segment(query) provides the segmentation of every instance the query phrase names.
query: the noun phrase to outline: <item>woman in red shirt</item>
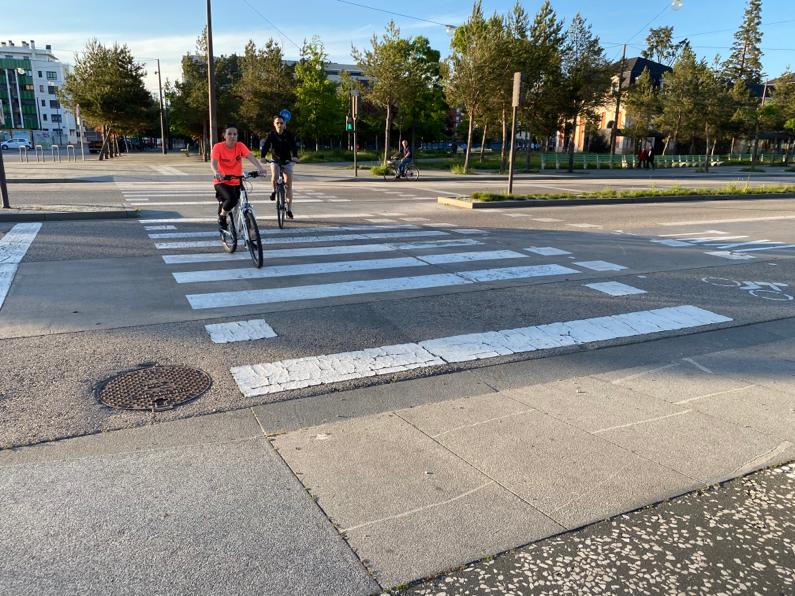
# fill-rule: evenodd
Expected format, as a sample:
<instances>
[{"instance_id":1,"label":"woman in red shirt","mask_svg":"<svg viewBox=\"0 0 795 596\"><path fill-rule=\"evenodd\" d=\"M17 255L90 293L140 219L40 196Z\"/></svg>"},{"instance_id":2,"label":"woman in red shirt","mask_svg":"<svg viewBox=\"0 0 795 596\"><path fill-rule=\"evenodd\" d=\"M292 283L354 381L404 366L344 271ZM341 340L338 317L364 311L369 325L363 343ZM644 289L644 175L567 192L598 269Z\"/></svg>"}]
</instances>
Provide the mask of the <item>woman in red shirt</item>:
<instances>
[{"instance_id":1,"label":"woman in red shirt","mask_svg":"<svg viewBox=\"0 0 795 596\"><path fill-rule=\"evenodd\" d=\"M238 134L236 126L227 124L224 134L224 141L215 144L211 151L211 167L214 174L214 182L217 200L219 204L218 211L218 224L221 229L227 229L227 222L226 215L237 205L240 195L240 181L236 179L224 180L223 177L229 175L242 176L243 172L242 158L247 158L255 167L260 174L265 174L261 165L245 145L237 140Z\"/></svg>"}]
</instances>

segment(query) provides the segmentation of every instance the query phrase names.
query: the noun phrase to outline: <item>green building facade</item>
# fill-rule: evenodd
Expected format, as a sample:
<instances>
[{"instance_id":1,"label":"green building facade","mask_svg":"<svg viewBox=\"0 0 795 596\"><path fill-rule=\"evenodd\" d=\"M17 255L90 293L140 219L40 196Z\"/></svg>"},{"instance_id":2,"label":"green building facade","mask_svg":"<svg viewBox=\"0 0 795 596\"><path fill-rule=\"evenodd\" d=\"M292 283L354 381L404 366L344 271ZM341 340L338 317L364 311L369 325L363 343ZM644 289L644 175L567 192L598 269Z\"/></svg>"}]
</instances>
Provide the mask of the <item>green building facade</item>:
<instances>
[{"instance_id":1,"label":"green building facade","mask_svg":"<svg viewBox=\"0 0 795 596\"><path fill-rule=\"evenodd\" d=\"M32 65L29 59L16 59L0 58L0 99L2 103L5 120L0 123L0 129L10 130L15 129L40 129L36 106L35 89L31 71ZM20 104L21 106L21 119L20 116ZM20 70L25 71L21 75Z\"/></svg>"}]
</instances>

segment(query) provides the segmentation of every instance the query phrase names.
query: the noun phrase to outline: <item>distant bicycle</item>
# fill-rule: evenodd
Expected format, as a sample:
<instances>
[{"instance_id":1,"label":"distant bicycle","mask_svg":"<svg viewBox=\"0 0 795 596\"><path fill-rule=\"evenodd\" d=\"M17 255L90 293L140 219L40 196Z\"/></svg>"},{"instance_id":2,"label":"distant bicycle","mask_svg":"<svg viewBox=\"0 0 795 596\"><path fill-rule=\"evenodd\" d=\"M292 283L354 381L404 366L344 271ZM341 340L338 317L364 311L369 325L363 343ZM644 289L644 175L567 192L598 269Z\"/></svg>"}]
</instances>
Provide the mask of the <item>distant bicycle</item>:
<instances>
[{"instance_id":1,"label":"distant bicycle","mask_svg":"<svg viewBox=\"0 0 795 596\"><path fill-rule=\"evenodd\" d=\"M253 208L248 199L248 191L252 189L249 179L258 177L258 172L253 171L241 176L227 175L222 178L226 180L241 180L240 200L233 210L227 214L228 222L227 229L221 231L221 239L226 252L233 253L237 250L238 238L241 238L248 249L255 267L261 268L263 264L263 251L261 238Z\"/></svg>"},{"instance_id":2,"label":"distant bicycle","mask_svg":"<svg viewBox=\"0 0 795 596\"><path fill-rule=\"evenodd\" d=\"M276 197L275 196L277 215L278 228L283 229L287 209L286 202L286 187L283 175L283 166L287 165L290 161L284 162L264 159L264 163L271 163L277 165L277 176L275 193Z\"/></svg>"},{"instance_id":3,"label":"distant bicycle","mask_svg":"<svg viewBox=\"0 0 795 596\"><path fill-rule=\"evenodd\" d=\"M419 170L413 162L407 164L402 175L398 177L399 163L400 159L393 159L388 161L384 172L384 179L387 181L392 181L404 178L411 181L416 181L419 177Z\"/></svg>"},{"instance_id":4,"label":"distant bicycle","mask_svg":"<svg viewBox=\"0 0 795 596\"><path fill-rule=\"evenodd\" d=\"M792 301L794 296L784 293L781 288L789 286L785 283L773 282L769 282L739 281L727 278L715 277L703 277L702 281L708 284L720 287L736 288L743 291L747 291L752 296L768 300L779 301Z\"/></svg>"}]
</instances>

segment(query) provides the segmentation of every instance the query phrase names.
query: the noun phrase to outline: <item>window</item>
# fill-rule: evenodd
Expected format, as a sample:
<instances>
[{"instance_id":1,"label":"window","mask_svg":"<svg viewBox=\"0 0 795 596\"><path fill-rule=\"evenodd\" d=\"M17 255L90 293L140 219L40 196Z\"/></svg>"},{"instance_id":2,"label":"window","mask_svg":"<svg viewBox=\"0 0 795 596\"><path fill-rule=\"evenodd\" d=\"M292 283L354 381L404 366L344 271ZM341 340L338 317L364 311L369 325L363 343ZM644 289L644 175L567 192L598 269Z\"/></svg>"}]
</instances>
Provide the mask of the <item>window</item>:
<instances>
[{"instance_id":1,"label":"window","mask_svg":"<svg viewBox=\"0 0 795 596\"><path fill-rule=\"evenodd\" d=\"M39 85L39 89L40 93L44 93L45 91L45 86L43 85Z\"/></svg>"},{"instance_id":2,"label":"window","mask_svg":"<svg viewBox=\"0 0 795 596\"><path fill-rule=\"evenodd\" d=\"M57 87L51 85L49 86L48 87L48 93L51 95L55 95L57 90Z\"/></svg>"},{"instance_id":3,"label":"window","mask_svg":"<svg viewBox=\"0 0 795 596\"><path fill-rule=\"evenodd\" d=\"M56 109L60 109L60 104L58 100L50 100L50 108Z\"/></svg>"},{"instance_id":4,"label":"window","mask_svg":"<svg viewBox=\"0 0 795 596\"><path fill-rule=\"evenodd\" d=\"M46 73L48 81L49 80L57 80L58 76L57 77L57 72L53 71L47 71Z\"/></svg>"},{"instance_id":5,"label":"window","mask_svg":"<svg viewBox=\"0 0 795 596\"><path fill-rule=\"evenodd\" d=\"M46 100L42 99L41 101L41 105L42 107L46 107Z\"/></svg>"},{"instance_id":6,"label":"window","mask_svg":"<svg viewBox=\"0 0 795 596\"><path fill-rule=\"evenodd\" d=\"M42 117L43 121L47 121L48 117L48 115L46 114L42 114Z\"/></svg>"},{"instance_id":7,"label":"window","mask_svg":"<svg viewBox=\"0 0 795 596\"><path fill-rule=\"evenodd\" d=\"M38 77L41 78L43 77L42 71L38 71Z\"/></svg>"},{"instance_id":8,"label":"window","mask_svg":"<svg viewBox=\"0 0 795 596\"><path fill-rule=\"evenodd\" d=\"M61 116L60 114L52 114L51 117L51 121L55 123L59 123L62 121Z\"/></svg>"}]
</instances>

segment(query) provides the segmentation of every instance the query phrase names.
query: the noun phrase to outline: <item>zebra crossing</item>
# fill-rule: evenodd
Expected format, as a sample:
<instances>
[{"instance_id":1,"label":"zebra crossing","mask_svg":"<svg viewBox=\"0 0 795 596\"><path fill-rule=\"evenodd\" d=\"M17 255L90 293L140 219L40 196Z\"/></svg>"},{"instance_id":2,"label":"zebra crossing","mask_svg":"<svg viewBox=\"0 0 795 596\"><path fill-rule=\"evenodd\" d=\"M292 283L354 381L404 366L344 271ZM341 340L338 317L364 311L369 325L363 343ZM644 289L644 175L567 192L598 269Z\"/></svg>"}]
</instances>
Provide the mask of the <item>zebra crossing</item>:
<instances>
[{"instance_id":1,"label":"zebra crossing","mask_svg":"<svg viewBox=\"0 0 795 596\"><path fill-rule=\"evenodd\" d=\"M748 235L732 235L726 232L718 230L707 230L703 231L669 234L661 235L650 242L674 248L690 247L709 248L703 253L705 254L731 260L753 260L756 256L748 253L757 253L774 250L783 250L795 248L795 244L765 239L750 239Z\"/></svg>"},{"instance_id":2,"label":"zebra crossing","mask_svg":"<svg viewBox=\"0 0 795 596\"><path fill-rule=\"evenodd\" d=\"M583 270L552 263L533 263L535 256L531 251L509 250L488 246L486 230L411 224L374 224L296 227L285 230L262 228L265 267L259 269L238 264L250 258L244 248L233 254L223 253L215 231L193 231L185 228L197 223L186 217L186 225L171 224L167 231L147 230L148 236L162 255L163 263L172 268L173 281L185 289L186 300L193 310L227 309L236 307L329 299L354 295L381 295L390 293L455 287L499 281L575 275ZM258 286L239 289L229 285L240 282ZM286 285L278 282L283 279L295 279L297 283ZM154 220L140 219L145 227L160 228L149 224ZM192 291L198 284L213 291ZM181 252L196 249L215 249L199 252ZM361 280L361 273L370 277ZM405 275L392 275L394 271Z\"/></svg>"}]
</instances>

